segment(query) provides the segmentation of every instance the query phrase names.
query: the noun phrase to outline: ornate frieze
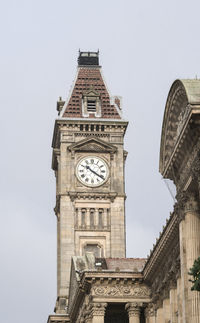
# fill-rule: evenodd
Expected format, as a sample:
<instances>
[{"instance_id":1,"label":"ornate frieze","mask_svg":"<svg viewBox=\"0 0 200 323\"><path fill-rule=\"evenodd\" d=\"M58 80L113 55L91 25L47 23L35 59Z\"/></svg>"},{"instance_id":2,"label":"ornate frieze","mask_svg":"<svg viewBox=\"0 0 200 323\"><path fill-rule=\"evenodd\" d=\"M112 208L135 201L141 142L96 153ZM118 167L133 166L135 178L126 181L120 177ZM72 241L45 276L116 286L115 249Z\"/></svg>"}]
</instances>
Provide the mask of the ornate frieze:
<instances>
[{"instance_id":1,"label":"ornate frieze","mask_svg":"<svg viewBox=\"0 0 200 323\"><path fill-rule=\"evenodd\" d=\"M106 297L104 296L110 297L114 296L117 297L121 297L125 296L127 297L129 296L137 298L146 298L150 296L150 290L145 286L124 286L114 285L112 286L94 286L92 289L92 294L96 296L101 296Z\"/></svg>"}]
</instances>

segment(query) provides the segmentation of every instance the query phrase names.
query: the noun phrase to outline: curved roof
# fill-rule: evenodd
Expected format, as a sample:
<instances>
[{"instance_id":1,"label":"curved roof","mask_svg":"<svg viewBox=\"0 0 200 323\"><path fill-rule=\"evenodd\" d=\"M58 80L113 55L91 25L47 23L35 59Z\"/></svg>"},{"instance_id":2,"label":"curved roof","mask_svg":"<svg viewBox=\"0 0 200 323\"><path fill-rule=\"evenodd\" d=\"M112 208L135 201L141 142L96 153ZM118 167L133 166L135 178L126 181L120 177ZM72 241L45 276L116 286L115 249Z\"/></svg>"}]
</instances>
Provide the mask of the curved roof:
<instances>
[{"instance_id":1,"label":"curved roof","mask_svg":"<svg viewBox=\"0 0 200 323\"><path fill-rule=\"evenodd\" d=\"M200 105L200 79L178 79L173 82L171 87L167 98L163 120L162 129L160 149L160 163L159 170L163 176L169 156L172 151L173 146L177 136L177 129L179 122L178 116L185 111L187 104L194 105Z\"/></svg>"},{"instance_id":2,"label":"curved roof","mask_svg":"<svg viewBox=\"0 0 200 323\"><path fill-rule=\"evenodd\" d=\"M186 94L188 99L188 103L193 104L200 104L200 79L181 79L183 80L179 80L183 85L185 89Z\"/></svg>"}]
</instances>

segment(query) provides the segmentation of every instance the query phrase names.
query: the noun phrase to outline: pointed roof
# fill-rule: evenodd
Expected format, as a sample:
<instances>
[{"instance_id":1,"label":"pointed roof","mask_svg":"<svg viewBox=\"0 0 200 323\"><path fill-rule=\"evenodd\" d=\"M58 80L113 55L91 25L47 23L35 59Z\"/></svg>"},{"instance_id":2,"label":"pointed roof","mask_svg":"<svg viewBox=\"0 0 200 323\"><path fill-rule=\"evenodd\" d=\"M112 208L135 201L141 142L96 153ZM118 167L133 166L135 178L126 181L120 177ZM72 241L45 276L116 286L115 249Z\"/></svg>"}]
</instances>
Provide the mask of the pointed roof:
<instances>
[{"instance_id":1,"label":"pointed roof","mask_svg":"<svg viewBox=\"0 0 200 323\"><path fill-rule=\"evenodd\" d=\"M101 118L106 119L121 119L121 113L120 102L118 97L112 101L102 75L101 68L99 65L99 60L98 53L92 52L80 52L78 60L78 69L77 74L69 100L65 102L64 106L61 113L61 117L74 118L86 118L82 113L82 102L83 96L91 91L100 98L101 106ZM88 118L95 118L95 115L90 114ZM96 117L98 119L100 117Z\"/></svg>"}]
</instances>

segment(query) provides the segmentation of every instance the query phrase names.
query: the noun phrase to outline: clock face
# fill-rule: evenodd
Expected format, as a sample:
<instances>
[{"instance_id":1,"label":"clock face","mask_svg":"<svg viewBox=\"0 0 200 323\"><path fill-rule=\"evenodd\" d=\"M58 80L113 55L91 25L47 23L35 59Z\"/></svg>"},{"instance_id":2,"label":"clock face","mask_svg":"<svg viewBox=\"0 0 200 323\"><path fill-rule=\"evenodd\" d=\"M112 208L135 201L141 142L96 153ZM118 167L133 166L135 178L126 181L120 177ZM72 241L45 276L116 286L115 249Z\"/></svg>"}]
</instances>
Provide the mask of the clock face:
<instances>
[{"instance_id":1,"label":"clock face","mask_svg":"<svg viewBox=\"0 0 200 323\"><path fill-rule=\"evenodd\" d=\"M109 173L108 167L106 162L102 159L98 157L94 156L88 156L86 157L81 159L78 163L76 169L76 173L77 177L83 184L87 186L94 187L102 185L107 180Z\"/></svg>"}]
</instances>

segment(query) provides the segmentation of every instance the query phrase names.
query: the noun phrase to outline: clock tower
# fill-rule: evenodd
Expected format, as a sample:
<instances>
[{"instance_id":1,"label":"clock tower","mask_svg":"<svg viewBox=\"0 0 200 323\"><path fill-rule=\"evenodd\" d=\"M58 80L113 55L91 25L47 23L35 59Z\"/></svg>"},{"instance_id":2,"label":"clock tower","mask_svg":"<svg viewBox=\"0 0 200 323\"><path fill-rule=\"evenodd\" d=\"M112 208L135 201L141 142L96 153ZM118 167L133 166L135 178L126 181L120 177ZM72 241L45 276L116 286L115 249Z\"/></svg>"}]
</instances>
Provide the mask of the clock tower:
<instances>
[{"instance_id":1,"label":"clock tower","mask_svg":"<svg viewBox=\"0 0 200 323\"><path fill-rule=\"evenodd\" d=\"M109 258L122 258L126 257L125 232L125 205L124 168L125 159L127 154L123 147L124 136L128 122L123 120L120 97L111 97L104 81L99 60L99 52L79 52L77 75L67 102L60 99L57 103L58 117L55 122L53 141L53 150L52 167L55 172L56 180L56 202L55 211L57 218L57 299L55 311L58 315L66 313L66 309L69 287L71 260L72 256L82 256L87 252L91 252L98 258L104 257Z\"/></svg>"}]
</instances>

